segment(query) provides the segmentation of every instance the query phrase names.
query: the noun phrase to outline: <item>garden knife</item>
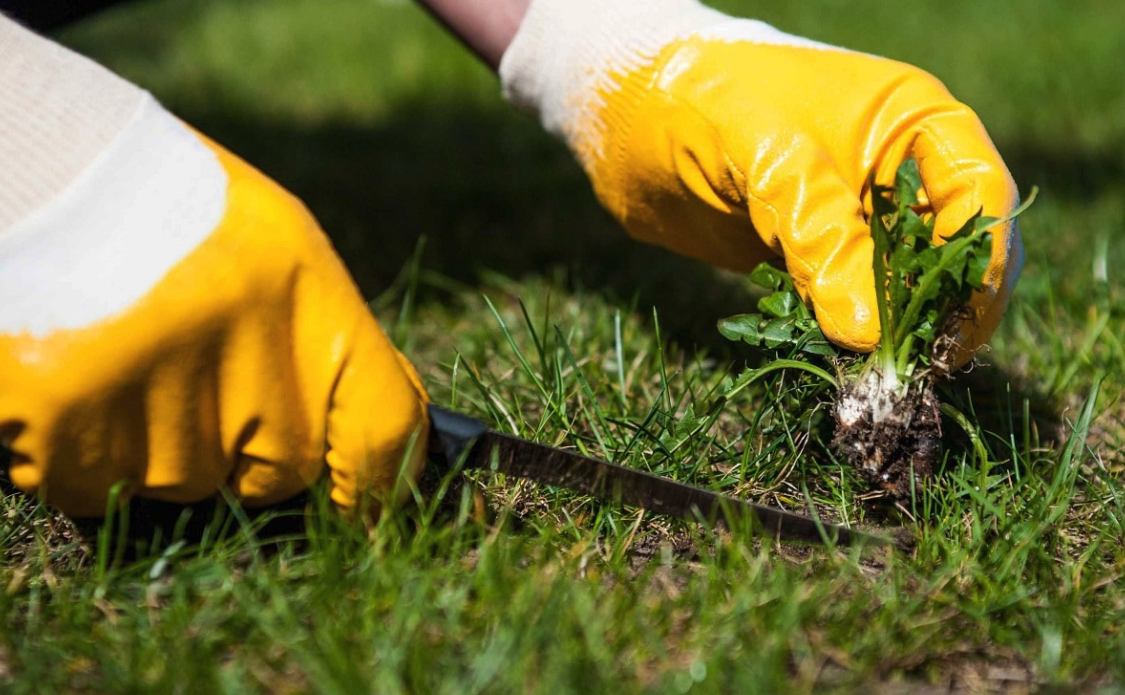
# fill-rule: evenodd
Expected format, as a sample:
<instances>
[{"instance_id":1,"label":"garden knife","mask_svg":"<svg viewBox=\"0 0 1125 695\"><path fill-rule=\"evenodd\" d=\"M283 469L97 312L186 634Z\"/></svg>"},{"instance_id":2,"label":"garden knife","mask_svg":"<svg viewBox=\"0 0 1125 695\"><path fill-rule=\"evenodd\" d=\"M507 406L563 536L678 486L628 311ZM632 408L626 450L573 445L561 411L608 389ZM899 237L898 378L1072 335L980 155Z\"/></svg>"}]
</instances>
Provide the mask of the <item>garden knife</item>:
<instances>
[{"instance_id":1,"label":"garden knife","mask_svg":"<svg viewBox=\"0 0 1125 695\"><path fill-rule=\"evenodd\" d=\"M758 532L779 540L814 544L857 545L895 545L894 541L771 507L756 504L637 470L493 431L480 420L430 404L429 411L433 430L430 450L438 465L492 471L572 490L672 517L715 524L731 525L747 519Z\"/></svg>"}]
</instances>

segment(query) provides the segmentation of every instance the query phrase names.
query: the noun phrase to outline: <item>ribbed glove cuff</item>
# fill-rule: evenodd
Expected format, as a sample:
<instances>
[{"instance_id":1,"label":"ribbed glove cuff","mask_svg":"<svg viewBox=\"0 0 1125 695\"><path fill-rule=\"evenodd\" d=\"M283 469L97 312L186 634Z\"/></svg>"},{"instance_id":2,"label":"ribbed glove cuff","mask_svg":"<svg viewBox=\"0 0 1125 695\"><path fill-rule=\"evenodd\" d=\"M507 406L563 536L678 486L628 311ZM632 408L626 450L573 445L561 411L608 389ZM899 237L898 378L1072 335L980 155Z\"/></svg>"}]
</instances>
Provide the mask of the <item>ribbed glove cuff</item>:
<instances>
[{"instance_id":1,"label":"ribbed glove cuff","mask_svg":"<svg viewBox=\"0 0 1125 695\"><path fill-rule=\"evenodd\" d=\"M0 15L0 234L54 199L70 186L136 116L145 92L90 60L42 37Z\"/></svg>"},{"instance_id":2,"label":"ribbed glove cuff","mask_svg":"<svg viewBox=\"0 0 1125 695\"><path fill-rule=\"evenodd\" d=\"M704 7L694 0L533 0L513 41L503 56L499 70L506 99L539 117L548 131L562 136L584 158L582 149L590 143L575 143L576 133L587 128L600 104L598 94L619 87L611 77L653 60L664 47L676 39L686 37L705 27L730 20L728 16Z\"/></svg>"}]
</instances>

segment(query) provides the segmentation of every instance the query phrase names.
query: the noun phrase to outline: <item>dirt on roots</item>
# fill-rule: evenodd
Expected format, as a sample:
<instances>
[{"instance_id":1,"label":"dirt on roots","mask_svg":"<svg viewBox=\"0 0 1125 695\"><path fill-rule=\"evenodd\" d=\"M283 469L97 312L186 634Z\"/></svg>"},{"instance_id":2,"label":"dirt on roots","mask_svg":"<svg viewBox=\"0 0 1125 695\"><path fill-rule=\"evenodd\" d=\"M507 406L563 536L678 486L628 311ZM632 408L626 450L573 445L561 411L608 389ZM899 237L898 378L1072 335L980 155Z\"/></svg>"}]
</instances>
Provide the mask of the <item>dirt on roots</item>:
<instances>
[{"instance_id":1,"label":"dirt on roots","mask_svg":"<svg viewBox=\"0 0 1125 695\"><path fill-rule=\"evenodd\" d=\"M865 480L893 494L896 499L910 498L913 489L921 487L932 474L939 457L941 432L939 405L930 379L924 378L915 382L899 397L880 394L881 404L872 395L867 382L858 382L843 387L835 410L837 429L832 443L835 450L857 469Z\"/></svg>"}]
</instances>

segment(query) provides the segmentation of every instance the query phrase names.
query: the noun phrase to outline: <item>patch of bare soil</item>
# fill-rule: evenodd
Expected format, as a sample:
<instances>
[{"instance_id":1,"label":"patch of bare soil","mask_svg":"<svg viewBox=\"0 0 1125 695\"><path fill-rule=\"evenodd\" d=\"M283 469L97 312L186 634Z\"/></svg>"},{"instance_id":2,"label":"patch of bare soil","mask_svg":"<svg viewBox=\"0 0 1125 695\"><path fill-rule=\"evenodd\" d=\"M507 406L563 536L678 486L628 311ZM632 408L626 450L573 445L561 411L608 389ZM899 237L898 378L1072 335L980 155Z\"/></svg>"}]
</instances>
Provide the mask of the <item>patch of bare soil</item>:
<instances>
[{"instance_id":1,"label":"patch of bare soil","mask_svg":"<svg viewBox=\"0 0 1125 695\"><path fill-rule=\"evenodd\" d=\"M44 557L49 558L49 569L60 571L65 568L78 569L88 564L90 553L88 539L70 519L59 513L48 512L20 493L12 493L0 497L0 535L3 539L3 563L19 573L20 569Z\"/></svg>"},{"instance_id":2,"label":"patch of bare soil","mask_svg":"<svg viewBox=\"0 0 1125 695\"><path fill-rule=\"evenodd\" d=\"M872 695L1017 695L1042 691L1046 684L1034 665L1022 656L999 649L982 649L966 646L963 651L955 651L933 658L926 656L923 663L894 665L882 676L877 675L865 688ZM816 674L813 692L834 692L851 681L848 669L838 661L846 661L846 655L840 655L838 660L827 654L825 662ZM1080 686L1065 692L1086 692ZM846 690L854 691L854 684Z\"/></svg>"}]
</instances>

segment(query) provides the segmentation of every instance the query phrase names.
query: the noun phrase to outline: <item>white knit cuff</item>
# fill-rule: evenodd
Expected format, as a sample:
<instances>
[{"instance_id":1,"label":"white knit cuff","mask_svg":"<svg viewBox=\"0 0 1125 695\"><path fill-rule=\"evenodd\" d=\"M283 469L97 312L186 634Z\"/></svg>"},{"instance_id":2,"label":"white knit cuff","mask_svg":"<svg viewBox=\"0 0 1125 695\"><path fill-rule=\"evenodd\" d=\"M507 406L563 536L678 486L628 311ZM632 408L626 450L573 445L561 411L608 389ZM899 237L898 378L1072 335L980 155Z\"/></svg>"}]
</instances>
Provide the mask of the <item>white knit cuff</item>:
<instances>
[{"instance_id":1,"label":"white knit cuff","mask_svg":"<svg viewBox=\"0 0 1125 695\"><path fill-rule=\"evenodd\" d=\"M57 197L80 176L135 117L146 93L93 62L24 28L0 14L0 235Z\"/></svg>"},{"instance_id":2,"label":"white knit cuff","mask_svg":"<svg viewBox=\"0 0 1125 695\"><path fill-rule=\"evenodd\" d=\"M547 130L564 138L584 164L589 165L588 158L601 156L601 132L611 124L599 122L595 115L604 108L603 95L620 88L615 78L653 61L668 44L694 37L717 41L742 42L819 49L836 49L828 45L785 33L761 21L734 18L706 7L695 0L533 0L518 31L502 59L499 70L506 99L538 116ZM614 114L618 118L628 119L627 114Z\"/></svg>"},{"instance_id":3,"label":"white knit cuff","mask_svg":"<svg viewBox=\"0 0 1125 695\"><path fill-rule=\"evenodd\" d=\"M213 233L226 212L228 178L216 155L187 126L163 109L152 97L145 94L137 114L65 190L0 234L0 335L25 333L40 337L57 330L82 328L129 308Z\"/></svg>"},{"instance_id":4,"label":"white knit cuff","mask_svg":"<svg viewBox=\"0 0 1125 695\"><path fill-rule=\"evenodd\" d=\"M601 90L614 87L606 81L612 72L622 72L654 59L663 47L676 39L686 37L702 28L729 20L728 16L705 7L694 0L533 0L512 42L503 56L499 70L506 98L514 104L539 116L547 130L570 140L575 122L585 120L599 105L596 94Z\"/></svg>"}]
</instances>

